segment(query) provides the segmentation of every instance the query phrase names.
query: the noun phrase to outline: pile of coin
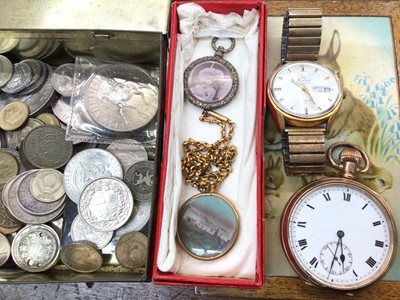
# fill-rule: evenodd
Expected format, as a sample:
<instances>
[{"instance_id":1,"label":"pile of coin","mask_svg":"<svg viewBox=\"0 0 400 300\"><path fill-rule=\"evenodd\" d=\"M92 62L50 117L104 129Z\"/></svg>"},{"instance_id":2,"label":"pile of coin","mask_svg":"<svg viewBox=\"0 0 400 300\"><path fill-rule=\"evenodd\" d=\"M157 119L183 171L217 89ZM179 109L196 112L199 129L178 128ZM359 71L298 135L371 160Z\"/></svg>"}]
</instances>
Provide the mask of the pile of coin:
<instances>
[{"instance_id":1,"label":"pile of coin","mask_svg":"<svg viewBox=\"0 0 400 300\"><path fill-rule=\"evenodd\" d=\"M116 258L117 264L126 268L135 269L145 266L147 257L147 224L150 218L155 176L154 166L143 144L131 138L116 141L108 145L72 142L65 139L67 125L73 118L70 99L73 92L74 64L68 64L52 67L38 59L25 57L20 61L12 64L6 56L0 55L0 242L0 266L14 264L26 272L43 272L61 263L73 270L86 273L95 271L103 265L103 255L111 255ZM87 84L93 91L85 90L84 97L85 112L95 125L109 131L130 132L152 122L158 107L157 88L152 79L145 83L141 68L123 64L117 64L100 67ZM102 111L113 111L113 114L98 114L94 100L98 97ZM76 213L66 215L65 207L68 202L76 206ZM28 54L28 45L18 44L21 55ZM63 244L64 236L70 236L73 240ZM134 70L135 77L128 80L127 74ZM72 225L64 222L65 218L74 218ZM138 105L134 113L130 101ZM128 94L133 95L131 100L123 98ZM60 221L63 228L59 228Z\"/></svg>"}]
</instances>

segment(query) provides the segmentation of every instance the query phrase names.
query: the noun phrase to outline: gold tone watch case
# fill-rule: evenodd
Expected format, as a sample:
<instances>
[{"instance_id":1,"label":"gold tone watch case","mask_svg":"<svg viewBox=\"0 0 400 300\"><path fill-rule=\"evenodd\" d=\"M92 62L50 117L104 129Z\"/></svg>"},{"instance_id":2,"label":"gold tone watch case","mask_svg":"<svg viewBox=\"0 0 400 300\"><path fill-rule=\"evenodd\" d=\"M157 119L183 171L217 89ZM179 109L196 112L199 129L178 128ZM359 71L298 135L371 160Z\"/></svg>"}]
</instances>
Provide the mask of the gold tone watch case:
<instances>
[{"instance_id":1,"label":"gold tone watch case","mask_svg":"<svg viewBox=\"0 0 400 300\"><path fill-rule=\"evenodd\" d=\"M291 266L299 276L307 284L322 288L326 288L333 291L338 291L348 293L354 292L366 288L382 279L393 263L396 255L398 241L397 234L396 225L385 199L377 193L357 181L344 178L323 178L312 182L304 186L294 193L286 205L282 214L280 228L281 243L286 256ZM351 284L343 285L335 285L337 284L328 285L299 264L295 257L290 246L288 236L289 232L288 228L294 208L304 195L309 192L324 185L329 185L331 184L337 184L351 186L365 191L381 210L387 221L391 243L388 250L388 255L381 267L373 276L366 280Z\"/></svg>"},{"instance_id":2,"label":"gold tone watch case","mask_svg":"<svg viewBox=\"0 0 400 300\"><path fill-rule=\"evenodd\" d=\"M267 87L268 103L270 111L275 121L278 131L282 133L285 129L286 125L287 124L298 127L315 127L324 123L327 122L328 126L332 122L334 121L334 116L339 109L343 100L343 87L339 78L335 73L325 66L317 62L305 61L295 61L291 62L287 62L283 64L279 64L278 66L271 75L267 83ZM328 112L318 117L312 118L303 118L291 115L286 112L274 103L275 102L271 88L273 81L280 69L289 64L300 64L305 62L319 64L323 68L330 70L333 74L335 78L339 85L339 99L336 105Z\"/></svg>"}]
</instances>

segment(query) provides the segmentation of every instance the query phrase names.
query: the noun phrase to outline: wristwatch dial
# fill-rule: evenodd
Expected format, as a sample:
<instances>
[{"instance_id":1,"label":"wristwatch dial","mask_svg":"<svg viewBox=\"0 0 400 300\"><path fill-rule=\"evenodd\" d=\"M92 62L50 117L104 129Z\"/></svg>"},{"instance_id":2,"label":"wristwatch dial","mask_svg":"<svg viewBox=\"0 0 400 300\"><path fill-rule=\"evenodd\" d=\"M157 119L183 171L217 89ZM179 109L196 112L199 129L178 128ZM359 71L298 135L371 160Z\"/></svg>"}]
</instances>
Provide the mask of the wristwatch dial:
<instances>
[{"instance_id":1,"label":"wristwatch dial","mask_svg":"<svg viewBox=\"0 0 400 300\"><path fill-rule=\"evenodd\" d=\"M316 181L301 189L292 197L284 211L281 230L281 237L285 252L291 264L302 278L319 286L348 291L364 287L381 278L385 274L394 258L395 247L397 240L395 225L385 204L379 200L380 196L371 192L361 184L340 178L333 178Z\"/></svg>"},{"instance_id":2,"label":"wristwatch dial","mask_svg":"<svg viewBox=\"0 0 400 300\"><path fill-rule=\"evenodd\" d=\"M342 91L338 77L331 71L327 68L317 63L305 61L298 61L296 62L288 62L275 71L269 82L269 96L273 105L287 117L290 123L290 118L313 119L325 118L334 112L339 106L340 101L342 97Z\"/></svg>"}]
</instances>

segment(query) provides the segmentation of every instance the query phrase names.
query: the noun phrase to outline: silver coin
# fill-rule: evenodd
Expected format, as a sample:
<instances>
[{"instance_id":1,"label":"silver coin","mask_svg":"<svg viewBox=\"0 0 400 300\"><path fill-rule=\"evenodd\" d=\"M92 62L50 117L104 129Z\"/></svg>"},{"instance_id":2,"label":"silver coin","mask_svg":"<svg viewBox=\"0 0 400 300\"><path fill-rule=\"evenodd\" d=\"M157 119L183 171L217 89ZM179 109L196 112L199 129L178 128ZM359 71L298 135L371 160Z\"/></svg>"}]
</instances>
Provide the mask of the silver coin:
<instances>
[{"instance_id":1,"label":"silver coin","mask_svg":"<svg viewBox=\"0 0 400 300\"><path fill-rule=\"evenodd\" d=\"M73 147L72 142L65 140L65 131L58 126L50 125L42 125L31 130L25 138L21 148L28 162L37 168L49 168L58 169L65 165L69 160L72 155Z\"/></svg>"},{"instance_id":2,"label":"silver coin","mask_svg":"<svg viewBox=\"0 0 400 300\"><path fill-rule=\"evenodd\" d=\"M27 172L22 173L15 178L12 183L8 189L7 197L3 198L3 202L11 216L22 223L27 224L41 224L46 223L53 220L57 218L64 209L64 205L57 210L47 215L33 215L27 212L23 208L18 197L18 187L23 178L29 174L27 170Z\"/></svg>"},{"instance_id":3,"label":"silver coin","mask_svg":"<svg viewBox=\"0 0 400 300\"><path fill-rule=\"evenodd\" d=\"M14 144L18 147L20 147L24 139L28 134L31 130L37 127L44 125L45 124L41 121L37 119L33 118L29 118L27 123L26 124L23 128L13 132L13 134Z\"/></svg>"},{"instance_id":4,"label":"silver coin","mask_svg":"<svg viewBox=\"0 0 400 300\"><path fill-rule=\"evenodd\" d=\"M31 69L32 73L32 77L29 83L25 89L18 93L17 94L18 96L22 96L34 93L42 87L49 75L49 70L53 71L47 67L47 65L39 60L35 59L27 59L22 61L24 63L29 65Z\"/></svg>"},{"instance_id":5,"label":"silver coin","mask_svg":"<svg viewBox=\"0 0 400 300\"><path fill-rule=\"evenodd\" d=\"M0 55L0 87L4 86L11 78L13 73L13 66L10 60L6 57L2 55Z\"/></svg>"},{"instance_id":6,"label":"silver coin","mask_svg":"<svg viewBox=\"0 0 400 300\"><path fill-rule=\"evenodd\" d=\"M58 262L60 250L60 241L55 231L47 225L28 225L19 231L12 242L12 255L16 263L20 268L30 272L43 272L53 267Z\"/></svg>"},{"instance_id":7,"label":"silver coin","mask_svg":"<svg viewBox=\"0 0 400 300\"><path fill-rule=\"evenodd\" d=\"M75 65L71 63L67 63L69 64L64 64L58 67L53 73L51 77L51 81L55 90L63 96L66 97L71 97L72 95L73 87L74 67Z\"/></svg>"},{"instance_id":8,"label":"silver coin","mask_svg":"<svg viewBox=\"0 0 400 300\"><path fill-rule=\"evenodd\" d=\"M98 249L104 248L111 240L113 236L114 231L98 231L87 225L82 219L80 215L77 215L72 223L71 228L71 234L73 242L79 241L86 240L95 244Z\"/></svg>"},{"instance_id":9,"label":"silver coin","mask_svg":"<svg viewBox=\"0 0 400 300\"><path fill-rule=\"evenodd\" d=\"M25 168L22 163L19 154L19 152L14 149L10 148L3 148L0 150L9 153L14 156L18 163L19 169L19 173L26 171Z\"/></svg>"},{"instance_id":10,"label":"silver coin","mask_svg":"<svg viewBox=\"0 0 400 300\"><path fill-rule=\"evenodd\" d=\"M124 234L128 232L141 230L147 223L149 221L151 213L151 205L152 205L151 201L143 201L141 202L135 202L135 207L134 211L132 215L124 225L115 231L114 238L112 239L118 239Z\"/></svg>"},{"instance_id":11,"label":"silver coin","mask_svg":"<svg viewBox=\"0 0 400 300\"><path fill-rule=\"evenodd\" d=\"M33 179L41 170L31 170L27 172L27 175L22 178L17 187L17 198L22 207L27 213L38 216L47 215L59 209L63 205L65 201L65 197L60 197L57 201L51 202L46 203L39 201L32 195L30 186Z\"/></svg>"},{"instance_id":12,"label":"silver coin","mask_svg":"<svg viewBox=\"0 0 400 300\"><path fill-rule=\"evenodd\" d=\"M146 150L144 146L140 143L132 139L124 139L120 140L117 140L111 143L107 148L107 150L117 157L121 164L124 170L124 175L126 172L134 163L148 159L148 155Z\"/></svg>"},{"instance_id":13,"label":"silver coin","mask_svg":"<svg viewBox=\"0 0 400 300\"><path fill-rule=\"evenodd\" d=\"M149 123L155 115L158 109L158 89L154 80L145 70L136 66L127 64L114 64L102 68L92 75L87 85L84 97L84 104L88 112L97 124L105 128L119 132L126 132L138 129Z\"/></svg>"},{"instance_id":14,"label":"silver coin","mask_svg":"<svg viewBox=\"0 0 400 300\"><path fill-rule=\"evenodd\" d=\"M46 110L54 99L56 94L54 89L51 83L50 77L34 92L30 94L26 95L15 94L15 100L18 100L24 102L28 105L30 112L30 116L34 116ZM50 65L44 64L50 74L52 73Z\"/></svg>"},{"instance_id":15,"label":"silver coin","mask_svg":"<svg viewBox=\"0 0 400 300\"><path fill-rule=\"evenodd\" d=\"M1 38L0 41L0 53L5 53L11 51L17 46L19 39L9 38Z\"/></svg>"},{"instance_id":16,"label":"silver coin","mask_svg":"<svg viewBox=\"0 0 400 300\"><path fill-rule=\"evenodd\" d=\"M18 92L22 90L27 87L32 77L32 72L30 67L29 64L22 62L13 65L13 74L9 81L0 89L6 93L13 94Z\"/></svg>"},{"instance_id":17,"label":"silver coin","mask_svg":"<svg viewBox=\"0 0 400 300\"><path fill-rule=\"evenodd\" d=\"M0 267L4 265L8 260L10 256L11 252L11 248L10 244L8 240L4 235L0 233Z\"/></svg>"},{"instance_id":18,"label":"silver coin","mask_svg":"<svg viewBox=\"0 0 400 300\"><path fill-rule=\"evenodd\" d=\"M98 178L110 177L123 178L123 170L121 165L117 158L109 152L103 149L99 149L89 149L81 151L70 159L65 168L64 173L64 188L69 198L77 204L82 190L86 184Z\"/></svg>"},{"instance_id":19,"label":"silver coin","mask_svg":"<svg viewBox=\"0 0 400 300\"><path fill-rule=\"evenodd\" d=\"M70 105L70 101L71 101L70 97L65 97L61 96L57 98L51 104L52 112L56 115L59 120L65 124L68 124L71 116L72 110Z\"/></svg>"},{"instance_id":20,"label":"silver coin","mask_svg":"<svg viewBox=\"0 0 400 300\"><path fill-rule=\"evenodd\" d=\"M121 180L114 178L101 178L93 181L87 185L86 185L81 194L78 205L78 210L84 222L93 228L99 231L108 231L115 230L124 225L131 215L133 210L134 202L129 188Z\"/></svg>"},{"instance_id":21,"label":"silver coin","mask_svg":"<svg viewBox=\"0 0 400 300\"><path fill-rule=\"evenodd\" d=\"M131 166L128 170L125 177L125 181L131 190L133 195L134 199L140 201L144 201L151 200L152 198L154 183L154 163L151 161L140 161Z\"/></svg>"}]
</instances>

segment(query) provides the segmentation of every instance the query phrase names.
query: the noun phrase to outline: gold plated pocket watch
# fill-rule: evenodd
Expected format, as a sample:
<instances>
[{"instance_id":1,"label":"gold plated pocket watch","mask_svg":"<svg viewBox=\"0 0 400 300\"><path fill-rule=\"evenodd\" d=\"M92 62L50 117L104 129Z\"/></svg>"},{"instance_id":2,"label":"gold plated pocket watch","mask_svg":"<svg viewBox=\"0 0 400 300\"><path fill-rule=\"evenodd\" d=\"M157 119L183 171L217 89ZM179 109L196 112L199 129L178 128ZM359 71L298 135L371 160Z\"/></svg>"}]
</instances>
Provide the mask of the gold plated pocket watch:
<instances>
[{"instance_id":1,"label":"gold plated pocket watch","mask_svg":"<svg viewBox=\"0 0 400 300\"><path fill-rule=\"evenodd\" d=\"M356 172L365 172L369 169L370 163L368 156L364 151L352 144L343 142L334 144L328 149L327 156L331 165L342 171L341 178L323 178L310 183L298 190L287 203L281 218L281 240L285 254L291 265L301 278L309 284L338 291L351 292L367 287L381 279L389 269L394 260L397 247L397 236L395 223L385 200L378 194L364 185L354 180ZM340 164L336 163L332 156L334 149L343 148L339 156Z\"/></svg>"},{"instance_id":2,"label":"gold plated pocket watch","mask_svg":"<svg viewBox=\"0 0 400 300\"><path fill-rule=\"evenodd\" d=\"M232 51L235 47L236 43L234 38L230 38L231 45L228 49L221 46L216 45L218 38L214 37L211 44L215 52L214 56L208 56L202 57L192 62L186 69L184 73L184 89L185 99L186 99L196 106L205 109L215 109L223 106L227 104L233 99L237 92L239 84L239 79L238 74L233 65L223 58L223 55Z\"/></svg>"}]
</instances>

